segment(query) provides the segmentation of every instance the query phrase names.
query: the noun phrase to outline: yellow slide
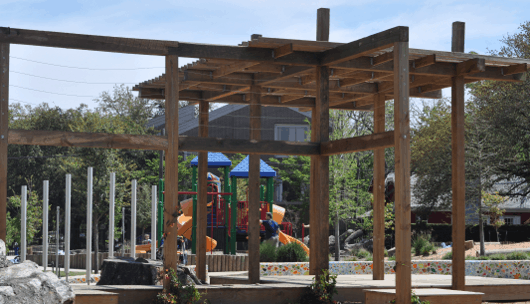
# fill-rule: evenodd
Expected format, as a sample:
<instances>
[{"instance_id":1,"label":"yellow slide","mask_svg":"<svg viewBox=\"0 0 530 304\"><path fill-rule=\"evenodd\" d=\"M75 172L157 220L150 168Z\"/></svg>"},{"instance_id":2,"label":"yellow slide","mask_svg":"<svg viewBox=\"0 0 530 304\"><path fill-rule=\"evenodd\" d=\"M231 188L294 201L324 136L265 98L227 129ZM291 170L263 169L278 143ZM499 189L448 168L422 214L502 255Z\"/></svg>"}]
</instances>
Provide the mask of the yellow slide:
<instances>
[{"instance_id":1,"label":"yellow slide","mask_svg":"<svg viewBox=\"0 0 530 304\"><path fill-rule=\"evenodd\" d=\"M178 226L177 235L181 235L190 240L191 240L192 226L193 202L191 198L180 202L182 211L183 209L183 214L177 218L177 228ZM206 251L210 251L216 248L217 244L216 240L207 236L206 237Z\"/></svg>"}]
</instances>

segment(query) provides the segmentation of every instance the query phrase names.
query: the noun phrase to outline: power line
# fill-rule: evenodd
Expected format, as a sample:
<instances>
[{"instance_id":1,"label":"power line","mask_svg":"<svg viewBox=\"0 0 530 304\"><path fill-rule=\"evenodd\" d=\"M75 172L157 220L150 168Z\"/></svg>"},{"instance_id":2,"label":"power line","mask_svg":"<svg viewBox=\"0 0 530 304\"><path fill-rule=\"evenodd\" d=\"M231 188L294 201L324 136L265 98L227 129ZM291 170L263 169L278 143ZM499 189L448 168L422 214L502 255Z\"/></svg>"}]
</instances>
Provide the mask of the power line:
<instances>
[{"instance_id":1,"label":"power line","mask_svg":"<svg viewBox=\"0 0 530 304\"><path fill-rule=\"evenodd\" d=\"M82 84L100 85L117 84L137 84L135 83L113 82L84 82L68 80L51 78L47 77L39 76L25 73L16 71L9 71L13 73L14 73L42 79L57 81L64 82Z\"/></svg>"},{"instance_id":2,"label":"power line","mask_svg":"<svg viewBox=\"0 0 530 304\"><path fill-rule=\"evenodd\" d=\"M97 98L93 96L78 95L74 95L58 93L46 91L34 89L28 88L10 84L9 86L23 89L33 91L39 92L56 95L67 96L71 97L90 98Z\"/></svg>"},{"instance_id":3,"label":"power line","mask_svg":"<svg viewBox=\"0 0 530 304\"><path fill-rule=\"evenodd\" d=\"M58 67L64 68L77 69L83 70L104 71L125 71L136 70L157 69L165 69L165 67L152 67L130 68L116 68L110 69L94 68L78 67L61 65L43 62L28 59L11 56L9 57L11 58L26 61L40 64Z\"/></svg>"}]
</instances>

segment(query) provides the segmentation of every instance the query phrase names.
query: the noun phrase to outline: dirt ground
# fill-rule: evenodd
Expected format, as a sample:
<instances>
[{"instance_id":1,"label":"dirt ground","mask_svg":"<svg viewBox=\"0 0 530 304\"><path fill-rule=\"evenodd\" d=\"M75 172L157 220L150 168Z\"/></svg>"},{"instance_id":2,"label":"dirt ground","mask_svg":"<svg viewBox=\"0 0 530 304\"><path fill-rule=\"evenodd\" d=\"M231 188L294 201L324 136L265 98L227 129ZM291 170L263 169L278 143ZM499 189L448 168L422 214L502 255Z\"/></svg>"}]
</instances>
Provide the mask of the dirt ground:
<instances>
[{"instance_id":1,"label":"dirt ground","mask_svg":"<svg viewBox=\"0 0 530 304\"><path fill-rule=\"evenodd\" d=\"M523 243L501 244L486 244L485 246L486 252L489 250L512 249L526 249L530 248L530 242L521 242ZM438 249L436 254L427 256L426 257L422 256L413 256L412 259L415 260L441 260L444 255L448 252L450 252L452 248L446 248L442 249ZM475 243L475 247L466 251L466 256L476 256L476 252L480 252L480 243Z\"/></svg>"}]
</instances>

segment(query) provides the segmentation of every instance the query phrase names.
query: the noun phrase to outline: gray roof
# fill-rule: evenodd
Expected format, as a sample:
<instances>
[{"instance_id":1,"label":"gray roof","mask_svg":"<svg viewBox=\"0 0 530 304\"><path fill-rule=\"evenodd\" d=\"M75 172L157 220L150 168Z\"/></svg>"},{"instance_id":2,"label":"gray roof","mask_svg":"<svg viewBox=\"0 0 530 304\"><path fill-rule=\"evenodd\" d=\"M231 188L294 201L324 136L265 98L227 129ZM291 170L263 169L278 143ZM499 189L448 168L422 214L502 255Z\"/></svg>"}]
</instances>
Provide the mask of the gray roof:
<instances>
[{"instance_id":1,"label":"gray roof","mask_svg":"<svg viewBox=\"0 0 530 304\"><path fill-rule=\"evenodd\" d=\"M191 105L179 109L179 133L184 133L193 129L198 128L198 118L195 114L195 106ZM241 109L249 106L250 105L234 104L229 104L213 110L209 114L209 121L213 121L219 118ZM148 127L153 127L158 130L159 130L165 127L165 115L161 115L150 120L146 125ZM311 119L311 111L305 112L300 111L296 108L292 108L284 108L294 111L307 117Z\"/></svg>"}]
</instances>

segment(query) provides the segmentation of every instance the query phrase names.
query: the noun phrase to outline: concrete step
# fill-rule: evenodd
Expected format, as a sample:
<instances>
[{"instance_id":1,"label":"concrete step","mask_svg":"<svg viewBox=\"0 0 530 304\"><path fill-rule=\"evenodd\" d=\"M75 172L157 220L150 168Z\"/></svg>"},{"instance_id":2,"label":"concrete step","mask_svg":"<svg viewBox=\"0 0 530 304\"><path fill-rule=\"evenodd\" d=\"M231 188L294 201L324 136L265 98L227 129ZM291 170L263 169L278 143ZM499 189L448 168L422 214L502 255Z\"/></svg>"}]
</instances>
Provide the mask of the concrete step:
<instances>
[{"instance_id":1,"label":"concrete step","mask_svg":"<svg viewBox=\"0 0 530 304\"><path fill-rule=\"evenodd\" d=\"M423 301L428 301L432 304L448 304L446 303L457 304L465 303L474 304L481 304L483 293L447 289L429 288L423 289L413 289L412 291ZM387 303L396 298L396 289L366 289L362 291L365 293L365 304L376 304Z\"/></svg>"},{"instance_id":2,"label":"concrete step","mask_svg":"<svg viewBox=\"0 0 530 304\"><path fill-rule=\"evenodd\" d=\"M118 293L109 292L96 289L75 289L75 299L74 304L88 304L92 303L105 304L118 304L119 297Z\"/></svg>"}]
</instances>

